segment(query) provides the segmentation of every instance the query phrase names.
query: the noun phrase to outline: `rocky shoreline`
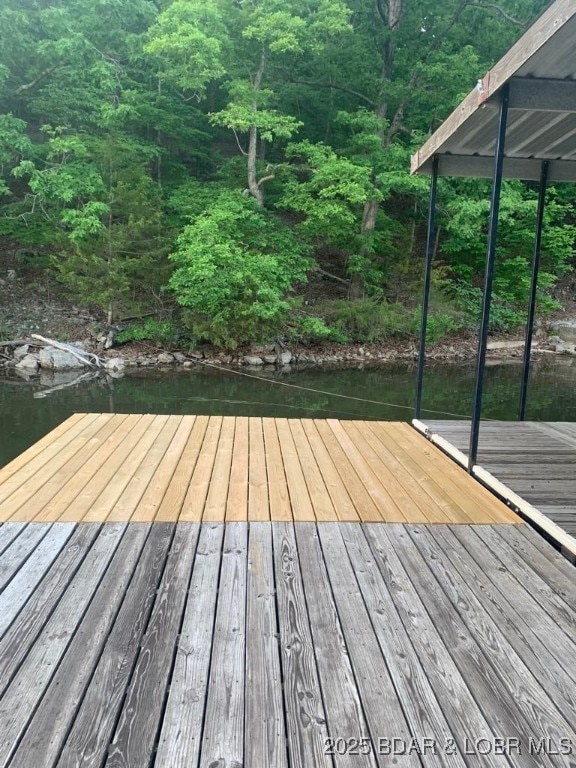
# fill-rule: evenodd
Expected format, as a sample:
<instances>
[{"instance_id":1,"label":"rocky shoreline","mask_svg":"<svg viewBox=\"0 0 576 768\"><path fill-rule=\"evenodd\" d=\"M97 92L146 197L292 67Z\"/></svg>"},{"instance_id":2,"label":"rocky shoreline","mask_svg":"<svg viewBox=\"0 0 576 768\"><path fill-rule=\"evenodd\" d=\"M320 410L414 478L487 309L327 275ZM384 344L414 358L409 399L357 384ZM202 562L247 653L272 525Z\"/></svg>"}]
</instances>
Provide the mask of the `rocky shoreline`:
<instances>
[{"instance_id":1,"label":"rocky shoreline","mask_svg":"<svg viewBox=\"0 0 576 768\"><path fill-rule=\"evenodd\" d=\"M57 371L74 371L78 373L102 370L113 376L121 376L133 369L190 369L205 366L258 369L262 370L292 366L318 366L343 367L351 365L377 367L396 362L417 360L417 347L415 343L380 345L331 345L312 349L304 347L275 344L257 345L231 353L221 351L208 347L190 351L157 348L140 342L106 349L105 339L93 337L63 345L67 349L56 349L31 338L2 342L0 349L3 366L16 372L21 378L32 379L44 372ZM576 324L567 323L563 338L559 335L548 336L539 330L531 348L535 356L558 355L576 356ZM466 338L460 337L434 346L427 351L428 361L459 362L475 359L477 341L472 337ZM488 356L494 360L522 358L524 343L520 338L491 339L488 346Z\"/></svg>"}]
</instances>

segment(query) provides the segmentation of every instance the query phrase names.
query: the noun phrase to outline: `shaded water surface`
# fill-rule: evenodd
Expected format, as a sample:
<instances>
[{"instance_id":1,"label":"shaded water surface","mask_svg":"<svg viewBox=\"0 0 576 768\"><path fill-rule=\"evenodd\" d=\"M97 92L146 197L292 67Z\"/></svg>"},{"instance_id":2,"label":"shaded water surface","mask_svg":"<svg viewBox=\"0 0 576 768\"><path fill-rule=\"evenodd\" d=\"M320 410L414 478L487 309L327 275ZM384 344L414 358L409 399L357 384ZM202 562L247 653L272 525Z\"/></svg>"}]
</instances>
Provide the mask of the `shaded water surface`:
<instances>
[{"instance_id":1,"label":"shaded water surface","mask_svg":"<svg viewBox=\"0 0 576 768\"><path fill-rule=\"evenodd\" d=\"M415 366L405 363L367 370L353 368L334 370L317 368L256 371L255 375L264 379L200 367L192 370L138 371L117 380L105 376L62 389L52 389L68 383L66 379L45 378L28 383L12 374L0 375L0 465L5 464L74 412L128 412L137 413L247 415L316 418L411 420L415 384ZM556 358L533 365L527 419L549 421L576 421L576 360ZM475 366L469 362L465 364L443 364L430 367L426 373L423 418L469 418ZM516 419L521 365L508 363L487 367L483 416L487 418Z\"/></svg>"}]
</instances>

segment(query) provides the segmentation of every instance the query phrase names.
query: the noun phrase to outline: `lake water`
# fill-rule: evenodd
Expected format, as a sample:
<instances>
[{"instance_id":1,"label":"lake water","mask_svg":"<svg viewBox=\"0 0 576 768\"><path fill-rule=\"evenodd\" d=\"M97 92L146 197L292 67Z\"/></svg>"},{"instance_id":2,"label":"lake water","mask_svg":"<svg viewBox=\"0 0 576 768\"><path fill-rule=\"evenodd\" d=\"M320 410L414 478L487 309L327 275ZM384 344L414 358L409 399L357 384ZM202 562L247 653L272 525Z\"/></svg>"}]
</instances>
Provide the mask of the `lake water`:
<instances>
[{"instance_id":1,"label":"lake water","mask_svg":"<svg viewBox=\"0 0 576 768\"><path fill-rule=\"evenodd\" d=\"M111 412L242 415L353 419L411 420L415 386L415 365L406 363L366 370L355 368L332 370L319 368L272 370L246 375L246 371L226 372L200 367L192 370L136 371L116 380L105 376L63 389L51 389L67 383L65 379L44 378L28 384L13 373L0 374L0 465L5 464L74 412ZM533 364L529 396L527 419L547 421L576 421L576 359L555 358ZM474 363L463 364L437 364L428 368L425 381L423 418L469 418L474 377ZM483 417L515 420L521 370L520 363L506 363L487 367Z\"/></svg>"}]
</instances>

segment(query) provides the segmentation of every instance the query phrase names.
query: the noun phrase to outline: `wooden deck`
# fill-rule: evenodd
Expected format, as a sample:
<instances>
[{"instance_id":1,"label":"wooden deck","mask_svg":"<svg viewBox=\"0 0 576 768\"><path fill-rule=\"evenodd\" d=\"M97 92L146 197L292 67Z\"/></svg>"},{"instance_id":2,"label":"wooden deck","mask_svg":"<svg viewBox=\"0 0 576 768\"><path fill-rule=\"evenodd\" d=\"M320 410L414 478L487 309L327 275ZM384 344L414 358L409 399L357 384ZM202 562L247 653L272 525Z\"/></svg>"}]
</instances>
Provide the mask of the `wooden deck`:
<instances>
[{"instance_id":1,"label":"wooden deck","mask_svg":"<svg viewBox=\"0 0 576 768\"><path fill-rule=\"evenodd\" d=\"M478 463L513 491L536 508L570 535L576 538L576 423L566 422L513 422L494 421L481 423L478 457ZM467 455L470 424L465 421L427 421L427 426Z\"/></svg>"},{"instance_id":2,"label":"wooden deck","mask_svg":"<svg viewBox=\"0 0 576 768\"><path fill-rule=\"evenodd\" d=\"M195 523L6 523L0 526L0 768L70 768L80 766L116 768L293 768L403 766L497 766L530 767L575 766L576 758L576 587L573 567L525 525L433 525L265 522Z\"/></svg>"},{"instance_id":3,"label":"wooden deck","mask_svg":"<svg viewBox=\"0 0 576 768\"><path fill-rule=\"evenodd\" d=\"M106 414L76 414L0 471L0 522L112 522L335 521L464 524L521 523L510 510L407 424L387 422Z\"/></svg>"}]
</instances>

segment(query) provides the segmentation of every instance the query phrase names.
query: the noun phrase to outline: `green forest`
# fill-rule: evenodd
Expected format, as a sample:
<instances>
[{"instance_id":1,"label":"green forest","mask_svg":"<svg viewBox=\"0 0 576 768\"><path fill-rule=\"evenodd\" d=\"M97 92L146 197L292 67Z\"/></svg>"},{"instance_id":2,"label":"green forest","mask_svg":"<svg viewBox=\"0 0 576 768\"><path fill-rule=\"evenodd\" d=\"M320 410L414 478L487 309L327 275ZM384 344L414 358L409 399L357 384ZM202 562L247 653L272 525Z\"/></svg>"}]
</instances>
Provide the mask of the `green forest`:
<instances>
[{"instance_id":1,"label":"green forest","mask_svg":"<svg viewBox=\"0 0 576 768\"><path fill-rule=\"evenodd\" d=\"M101 314L103 324L122 326L124 340L181 341L191 347L204 342L229 349L278 337L297 342L378 342L415 333L418 326L429 179L410 175L410 156L547 5L545 0L56 0L3 0L0 12L0 236L4 263L31 281L55 280L63 294ZM476 326L479 317L489 199L488 180L442 179L430 326L431 341ZM504 184L492 320L493 330L510 330L525 321L537 195L534 183L509 182ZM555 310L554 285L574 267L575 217L573 186L550 188L545 224L539 312Z\"/></svg>"}]
</instances>

